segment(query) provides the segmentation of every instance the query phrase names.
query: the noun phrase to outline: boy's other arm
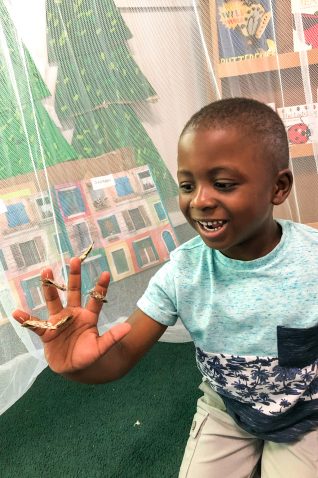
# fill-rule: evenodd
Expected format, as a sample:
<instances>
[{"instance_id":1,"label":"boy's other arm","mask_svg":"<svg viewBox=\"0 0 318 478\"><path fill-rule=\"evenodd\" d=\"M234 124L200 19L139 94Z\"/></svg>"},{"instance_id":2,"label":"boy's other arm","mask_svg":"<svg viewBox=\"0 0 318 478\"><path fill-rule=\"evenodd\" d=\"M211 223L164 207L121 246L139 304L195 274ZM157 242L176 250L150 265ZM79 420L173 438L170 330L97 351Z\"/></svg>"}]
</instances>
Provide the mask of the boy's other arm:
<instances>
[{"instance_id":1,"label":"boy's other arm","mask_svg":"<svg viewBox=\"0 0 318 478\"><path fill-rule=\"evenodd\" d=\"M79 258L73 258L70 262L70 269L67 292L67 303L64 307L59 296L57 289L54 285L44 285L43 290L48 310L49 318L48 322L40 322L21 310L14 311L12 316L23 325L29 325L43 342L45 355L49 365L52 370L74 380L87 383L102 383L117 379L126 374L160 337L167 327L157 322L138 309L132 314L126 322L115 325L106 332L100 336L97 328L98 318L105 299L110 279L109 273L103 271L85 307L81 306L81 262ZM42 280L54 280L52 269L45 269L42 273Z\"/></svg>"}]
</instances>

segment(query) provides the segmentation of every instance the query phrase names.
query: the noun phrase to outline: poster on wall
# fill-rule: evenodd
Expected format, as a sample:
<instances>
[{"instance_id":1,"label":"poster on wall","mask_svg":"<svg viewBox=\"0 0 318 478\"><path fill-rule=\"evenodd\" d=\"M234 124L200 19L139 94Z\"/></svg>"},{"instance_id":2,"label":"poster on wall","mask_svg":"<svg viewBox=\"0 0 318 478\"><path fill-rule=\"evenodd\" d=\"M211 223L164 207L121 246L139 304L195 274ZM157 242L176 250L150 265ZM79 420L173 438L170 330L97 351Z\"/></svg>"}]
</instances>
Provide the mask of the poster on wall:
<instances>
[{"instance_id":1,"label":"poster on wall","mask_svg":"<svg viewBox=\"0 0 318 478\"><path fill-rule=\"evenodd\" d=\"M272 3L270 0L216 0L216 7L218 31L219 52L220 62L232 62L269 56L276 54L276 47L273 24Z\"/></svg>"},{"instance_id":2,"label":"poster on wall","mask_svg":"<svg viewBox=\"0 0 318 478\"><path fill-rule=\"evenodd\" d=\"M287 133L289 144L301 144L317 142L318 130L318 103L314 103L310 105L309 104L299 105L281 108L277 108L277 112L283 121L285 125Z\"/></svg>"},{"instance_id":3,"label":"poster on wall","mask_svg":"<svg viewBox=\"0 0 318 478\"><path fill-rule=\"evenodd\" d=\"M318 47L318 0L292 0L292 10L294 23L293 27L293 37L294 51L303 51Z\"/></svg>"}]
</instances>

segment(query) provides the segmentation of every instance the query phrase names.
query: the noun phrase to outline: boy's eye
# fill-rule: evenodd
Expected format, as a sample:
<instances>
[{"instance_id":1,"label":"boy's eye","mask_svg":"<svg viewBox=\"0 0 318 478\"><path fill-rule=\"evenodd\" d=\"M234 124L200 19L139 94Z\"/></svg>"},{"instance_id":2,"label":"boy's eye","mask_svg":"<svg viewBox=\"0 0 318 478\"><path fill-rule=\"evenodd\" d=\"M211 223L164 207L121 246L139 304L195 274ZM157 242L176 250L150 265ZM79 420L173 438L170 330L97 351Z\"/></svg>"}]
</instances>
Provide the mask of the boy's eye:
<instances>
[{"instance_id":1,"label":"boy's eye","mask_svg":"<svg viewBox=\"0 0 318 478\"><path fill-rule=\"evenodd\" d=\"M187 193L191 192L193 189L193 185L190 183L182 183L178 185L180 186L179 187L180 191Z\"/></svg>"},{"instance_id":2,"label":"boy's eye","mask_svg":"<svg viewBox=\"0 0 318 478\"><path fill-rule=\"evenodd\" d=\"M227 182L217 181L215 182L214 183L214 187L221 190L229 190L235 187L237 185L233 182Z\"/></svg>"}]
</instances>

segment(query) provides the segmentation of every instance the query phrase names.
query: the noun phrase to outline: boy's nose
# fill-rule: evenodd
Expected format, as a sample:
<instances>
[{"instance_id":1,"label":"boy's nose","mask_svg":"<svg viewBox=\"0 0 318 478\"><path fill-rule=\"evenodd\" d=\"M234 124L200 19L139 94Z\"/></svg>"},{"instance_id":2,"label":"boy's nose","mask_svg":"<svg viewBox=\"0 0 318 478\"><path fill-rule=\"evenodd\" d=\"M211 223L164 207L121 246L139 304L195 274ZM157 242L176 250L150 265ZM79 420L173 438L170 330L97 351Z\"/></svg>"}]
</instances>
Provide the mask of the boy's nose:
<instances>
[{"instance_id":1,"label":"boy's nose","mask_svg":"<svg viewBox=\"0 0 318 478\"><path fill-rule=\"evenodd\" d=\"M207 208L207 207L212 208L216 206L216 200L213 189L211 188L203 187L199 187L201 188L198 188L191 201L191 202L190 206L194 208L200 209Z\"/></svg>"}]
</instances>

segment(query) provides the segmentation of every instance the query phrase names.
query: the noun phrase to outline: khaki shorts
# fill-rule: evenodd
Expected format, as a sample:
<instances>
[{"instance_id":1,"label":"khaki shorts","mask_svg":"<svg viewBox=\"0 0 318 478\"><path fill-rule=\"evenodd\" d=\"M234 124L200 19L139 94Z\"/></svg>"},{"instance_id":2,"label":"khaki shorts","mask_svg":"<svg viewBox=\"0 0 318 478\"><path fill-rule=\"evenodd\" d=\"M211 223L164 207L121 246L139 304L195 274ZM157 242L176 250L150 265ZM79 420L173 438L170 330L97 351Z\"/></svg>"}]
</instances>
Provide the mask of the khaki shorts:
<instances>
[{"instance_id":1,"label":"khaki shorts","mask_svg":"<svg viewBox=\"0 0 318 478\"><path fill-rule=\"evenodd\" d=\"M304 478L318 478L318 430L308 433L299 441L288 444L276 443L259 439L241 429L227 413L223 402L219 395L212 391L207 384L203 383L199 388L205 393L198 401L196 413L193 420L188 441L180 470L179 478Z\"/></svg>"}]
</instances>

